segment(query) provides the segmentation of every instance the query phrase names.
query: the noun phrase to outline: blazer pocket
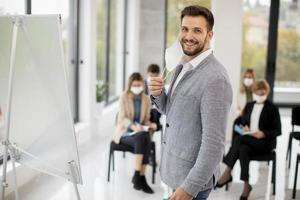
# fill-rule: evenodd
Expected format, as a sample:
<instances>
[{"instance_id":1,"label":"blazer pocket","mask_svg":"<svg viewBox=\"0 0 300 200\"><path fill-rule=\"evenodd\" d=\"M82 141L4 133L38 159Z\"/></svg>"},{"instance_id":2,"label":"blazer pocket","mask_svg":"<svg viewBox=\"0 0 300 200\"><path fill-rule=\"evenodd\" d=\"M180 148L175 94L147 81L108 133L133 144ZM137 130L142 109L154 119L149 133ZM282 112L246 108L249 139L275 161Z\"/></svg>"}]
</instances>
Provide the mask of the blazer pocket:
<instances>
[{"instance_id":1,"label":"blazer pocket","mask_svg":"<svg viewBox=\"0 0 300 200\"><path fill-rule=\"evenodd\" d=\"M194 151L193 149L188 147L184 148L182 148L177 145L176 147L172 148L172 149L169 153L178 158L185 161L191 163L189 164L193 164L195 161L197 156L196 156Z\"/></svg>"}]
</instances>

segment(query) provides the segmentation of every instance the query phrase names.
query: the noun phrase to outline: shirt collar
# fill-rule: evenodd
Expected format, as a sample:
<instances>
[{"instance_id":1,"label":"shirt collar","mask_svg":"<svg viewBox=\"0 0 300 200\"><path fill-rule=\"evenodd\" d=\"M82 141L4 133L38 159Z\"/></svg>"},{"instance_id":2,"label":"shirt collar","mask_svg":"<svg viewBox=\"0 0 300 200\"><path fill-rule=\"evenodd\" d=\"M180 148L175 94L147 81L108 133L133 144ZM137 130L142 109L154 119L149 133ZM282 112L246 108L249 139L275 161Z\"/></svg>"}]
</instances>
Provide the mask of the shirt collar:
<instances>
[{"instance_id":1,"label":"shirt collar","mask_svg":"<svg viewBox=\"0 0 300 200\"><path fill-rule=\"evenodd\" d=\"M194 69L195 68L208 56L212 53L212 49L209 49L205 51L200 54L196 57L192 59L192 60L187 63L186 63L182 66L186 67L184 66L189 66L190 69Z\"/></svg>"}]
</instances>

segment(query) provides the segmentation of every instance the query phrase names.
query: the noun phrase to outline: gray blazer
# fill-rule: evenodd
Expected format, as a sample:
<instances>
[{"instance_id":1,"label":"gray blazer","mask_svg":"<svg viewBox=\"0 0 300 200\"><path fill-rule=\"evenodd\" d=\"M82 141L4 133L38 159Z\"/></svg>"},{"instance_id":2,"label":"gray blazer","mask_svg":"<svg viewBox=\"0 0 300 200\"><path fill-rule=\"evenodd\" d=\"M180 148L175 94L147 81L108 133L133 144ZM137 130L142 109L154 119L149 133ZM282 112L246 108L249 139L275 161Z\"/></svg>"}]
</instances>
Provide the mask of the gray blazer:
<instances>
[{"instance_id":1,"label":"gray blazer","mask_svg":"<svg viewBox=\"0 0 300 200\"><path fill-rule=\"evenodd\" d=\"M195 197L199 192L212 188L220 174L219 166L223 156L225 144L225 137L227 118L232 101L232 88L226 71L222 64L217 61L213 54L209 54L197 67L192 70L187 72L180 81L170 97L170 92L175 80L181 70L177 67L172 79L170 88L168 94L164 90L158 98L151 97L152 101L156 104L161 113L166 115L166 128L162 146L162 153L160 169L161 179L172 188L182 187L186 192Z\"/></svg>"}]
</instances>

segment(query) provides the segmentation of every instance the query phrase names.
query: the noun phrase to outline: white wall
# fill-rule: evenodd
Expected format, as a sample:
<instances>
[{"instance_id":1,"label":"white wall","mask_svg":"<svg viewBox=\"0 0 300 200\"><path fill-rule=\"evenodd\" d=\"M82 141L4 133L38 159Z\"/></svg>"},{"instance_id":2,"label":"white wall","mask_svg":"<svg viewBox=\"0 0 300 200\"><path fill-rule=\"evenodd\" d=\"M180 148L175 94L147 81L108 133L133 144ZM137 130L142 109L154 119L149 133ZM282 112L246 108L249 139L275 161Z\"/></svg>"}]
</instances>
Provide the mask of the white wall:
<instances>
[{"instance_id":1,"label":"white wall","mask_svg":"<svg viewBox=\"0 0 300 200\"><path fill-rule=\"evenodd\" d=\"M236 116L236 110L237 92L239 88L241 66L242 44L241 45L242 37L242 9L243 1L239 0L228 0L224 1L212 0L212 11L215 17L214 36L213 46L214 52L216 56L226 68L229 74L231 81L233 89L233 103L229 119L227 134L227 140L231 139L231 131L232 127L231 125L233 121Z\"/></svg>"}]
</instances>

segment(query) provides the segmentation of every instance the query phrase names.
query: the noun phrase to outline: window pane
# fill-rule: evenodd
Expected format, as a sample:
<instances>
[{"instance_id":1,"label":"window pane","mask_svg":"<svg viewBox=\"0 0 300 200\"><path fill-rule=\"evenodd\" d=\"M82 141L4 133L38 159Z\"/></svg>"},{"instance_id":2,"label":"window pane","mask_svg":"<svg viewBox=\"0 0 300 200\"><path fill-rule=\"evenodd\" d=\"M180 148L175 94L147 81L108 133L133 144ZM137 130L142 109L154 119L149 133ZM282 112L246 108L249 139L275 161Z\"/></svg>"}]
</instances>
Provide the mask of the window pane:
<instances>
[{"instance_id":1,"label":"window pane","mask_svg":"<svg viewBox=\"0 0 300 200\"><path fill-rule=\"evenodd\" d=\"M111 0L110 21L110 39L109 44L110 48L109 53L109 100L110 100L116 97L116 86L117 88L116 79L116 72L117 74L116 67L116 59L117 59L116 55L117 35L117 4L116 0Z\"/></svg>"},{"instance_id":2,"label":"window pane","mask_svg":"<svg viewBox=\"0 0 300 200\"><path fill-rule=\"evenodd\" d=\"M268 32L269 24L270 0L244 0L243 7L243 18L242 49L242 73L248 68L253 68L255 71L257 79L264 79L265 77L266 62L267 54Z\"/></svg>"},{"instance_id":3,"label":"window pane","mask_svg":"<svg viewBox=\"0 0 300 200\"><path fill-rule=\"evenodd\" d=\"M19 1L21 0L0 0L0 15L11 14L24 14L25 12L25 0Z\"/></svg>"},{"instance_id":4,"label":"window pane","mask_svg":"<svg viewBox=\"0 0 300 200\"><path fill-rule=\"evenodd\" d=\"M280 8L280 12L278 34L278 42L277 57L276 70L275 93L274 100L278 102L289 102L294 101L299 103L300 85L300 2L291 0L285 0L281 1ZM298 94L298 99L293 96Z\"/></svg>"},{"instance_id":5,"label":"window pane","mask_svg":"<svg viewBox=\"0 0 300 200\"><path fill-rule=\"evenodd\" d=\"M107 9L106 0L97 0L97 82L98 80L96 91L97 89L96 94L97 102L101 102L101 101L105 100L106 92L106 86L105 81L106 81L105 77L106 71L105 61L106 57L106 21Z\"/></svg>"}]
</instances>

